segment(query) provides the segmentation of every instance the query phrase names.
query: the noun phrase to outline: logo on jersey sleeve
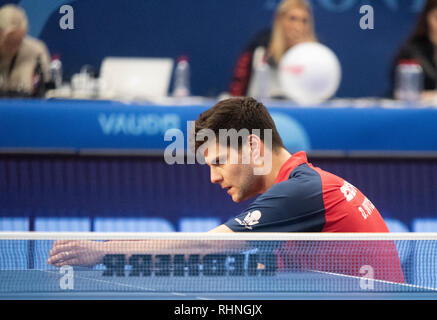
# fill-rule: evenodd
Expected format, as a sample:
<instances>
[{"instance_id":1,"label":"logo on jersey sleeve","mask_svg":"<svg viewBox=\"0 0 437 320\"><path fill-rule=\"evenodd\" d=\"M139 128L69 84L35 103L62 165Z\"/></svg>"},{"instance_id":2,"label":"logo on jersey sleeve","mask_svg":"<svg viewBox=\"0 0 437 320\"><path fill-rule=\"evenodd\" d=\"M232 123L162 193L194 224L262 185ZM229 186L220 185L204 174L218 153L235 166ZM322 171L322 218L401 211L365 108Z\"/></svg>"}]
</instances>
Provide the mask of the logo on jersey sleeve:
<instances>
[{"instance_id":1,"label":"logo on jersey sleeve","mask_svg":"<svg viewBox=\"0 0 437 320\"><path fill-rule=\"evenodd\" d=\"M356 195L357 193L357 189L351 184L345 181L342 187L340 189L343 194L348 202L352 200Z\"/></svg>"},{"instance_id":2,"label":"logo on jersey sleeve","mask_svg":"<svg viewBox=\"0 0 437 320\"><path fill-rule=\"evenodd\" d=\"M239 220L241 219L235 218L235 219L239 224L250 230L252 230L252 226L258 224L260 219L262 215L260 211L258 210L254 210L256 211L250 212L245 216L245 217L243 221Z\"/></svg>"}]
</instances>

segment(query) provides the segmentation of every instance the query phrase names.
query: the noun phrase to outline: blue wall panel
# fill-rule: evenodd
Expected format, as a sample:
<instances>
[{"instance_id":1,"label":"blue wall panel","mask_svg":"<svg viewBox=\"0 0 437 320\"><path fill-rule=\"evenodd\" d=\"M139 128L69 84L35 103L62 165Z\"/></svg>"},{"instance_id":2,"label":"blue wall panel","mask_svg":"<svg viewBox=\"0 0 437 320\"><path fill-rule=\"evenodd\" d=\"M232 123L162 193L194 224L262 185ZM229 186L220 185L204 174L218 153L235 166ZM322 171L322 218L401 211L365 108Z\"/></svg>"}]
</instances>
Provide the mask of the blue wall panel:
<instances>
[{"instance_id":1,"label":"blue wall panel","mask_svg":"<svg viewBox=\"0 0 437 320\"><path fill-rule=\"evenodd\" d=\"M118 157L1 155L0 160L1 177L0 182L0 217L20 217L29 218L29 227L33 230L40 229L40 222L36 218L68 217L86 221L82 228L98 231L110 231L105 226L109 225L102 218L159 219L166 227L161 230L135 227L135 231L195 231L221 223L236 215L248 205L249 201L239 204L233 203L229 196L218 186L210 183L208 166L195 165L168 165L159 157ZM309 158L313 164L342 177L360 189L375 205L385 218L391 219L390 225L398 231L436 231L437 207L437 160L427 159L331 159ZM116 231L130 231L128 220L120 224ZM195 219L191 230L187 228L188 219ZM66 231L68 223L62 223L62 230Z\"/></svg>"}]
</instances>

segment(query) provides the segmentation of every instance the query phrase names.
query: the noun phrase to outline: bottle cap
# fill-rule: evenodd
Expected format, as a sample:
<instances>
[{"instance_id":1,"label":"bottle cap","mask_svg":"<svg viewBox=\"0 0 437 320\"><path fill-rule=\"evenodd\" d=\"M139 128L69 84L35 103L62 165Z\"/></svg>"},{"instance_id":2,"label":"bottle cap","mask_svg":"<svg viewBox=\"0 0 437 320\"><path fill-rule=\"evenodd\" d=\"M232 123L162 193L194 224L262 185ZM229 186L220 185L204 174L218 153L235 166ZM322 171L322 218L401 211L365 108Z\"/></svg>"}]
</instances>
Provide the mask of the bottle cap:
<instances>
[{"instance_id":1,"label":"bottle cap","mask_svg":"<svg viewBox=\"0 0 437 320\"><path fill-rule=\"evenodd\" d=\"M398 64L401 65L420 65L418 61L415 59L402 59L398 61Z\"/></svg>"},{"instance_id":2,"label":"bottle cap","mask_svg":"<svg viewBox=\"0 0 437 320\"><path fill-rule=\"evenodd\" d=\"M188 61L188 56L186 55L182 55L178 57L177 60L179 62L184 61Z\"/></svg>"}]
</instances>

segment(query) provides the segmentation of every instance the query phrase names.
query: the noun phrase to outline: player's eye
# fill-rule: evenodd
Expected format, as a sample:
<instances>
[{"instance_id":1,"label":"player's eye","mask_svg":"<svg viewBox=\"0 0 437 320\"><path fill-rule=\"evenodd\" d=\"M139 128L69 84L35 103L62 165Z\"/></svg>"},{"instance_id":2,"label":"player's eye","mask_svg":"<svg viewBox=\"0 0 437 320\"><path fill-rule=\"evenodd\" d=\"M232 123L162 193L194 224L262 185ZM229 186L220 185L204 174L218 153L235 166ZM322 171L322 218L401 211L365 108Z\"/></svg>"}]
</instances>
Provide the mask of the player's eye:
<instances>
[{"instance_id":1,"label":"player's eye","mask_svg":"<svg viewBox=\"0 0 437 320\"><path fill-rule=\"evenodd\" d=\"M227 160L227 158L225 157L220 157L222 158L217 158L215 161L214 165L216 166L220 166L225 164Z\"/></svg>"}]
</instances>

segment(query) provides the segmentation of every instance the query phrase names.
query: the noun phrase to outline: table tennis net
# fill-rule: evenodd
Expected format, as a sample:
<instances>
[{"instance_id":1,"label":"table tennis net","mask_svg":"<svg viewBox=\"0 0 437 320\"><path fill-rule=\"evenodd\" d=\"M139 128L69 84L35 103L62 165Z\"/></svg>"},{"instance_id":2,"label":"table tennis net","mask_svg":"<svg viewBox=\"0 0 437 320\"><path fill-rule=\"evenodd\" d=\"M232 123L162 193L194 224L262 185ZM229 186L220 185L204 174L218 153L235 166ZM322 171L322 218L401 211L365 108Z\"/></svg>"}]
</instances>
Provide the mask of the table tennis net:
<instances>
[{"instance_id":1,"label":"table tennis net","mask_svg":"<svg viewBox=\"0 0 437 320\"><path fill-rule=\"evenodd\" d=\"M174 233L170 234L151 233L147 234L57 233L0 233L0 295L59 293L66 294L82 292L140 293L168 292L174 294L181 294L189 292L234 292L238 293L301 292L359 292L437 292L437 236L433 234L237 234Z\"/></svg>"}]
</instances>

